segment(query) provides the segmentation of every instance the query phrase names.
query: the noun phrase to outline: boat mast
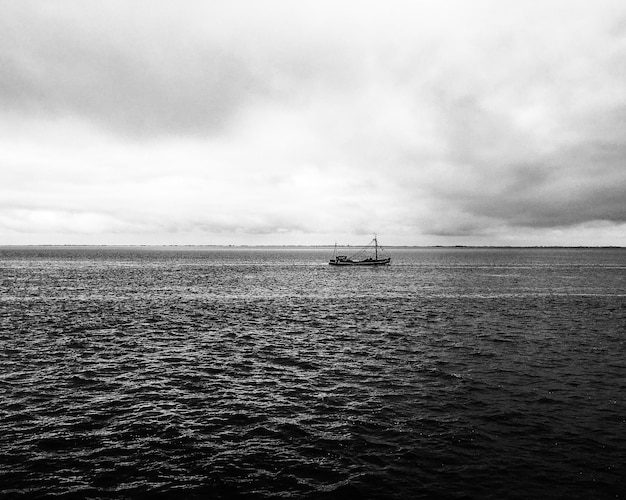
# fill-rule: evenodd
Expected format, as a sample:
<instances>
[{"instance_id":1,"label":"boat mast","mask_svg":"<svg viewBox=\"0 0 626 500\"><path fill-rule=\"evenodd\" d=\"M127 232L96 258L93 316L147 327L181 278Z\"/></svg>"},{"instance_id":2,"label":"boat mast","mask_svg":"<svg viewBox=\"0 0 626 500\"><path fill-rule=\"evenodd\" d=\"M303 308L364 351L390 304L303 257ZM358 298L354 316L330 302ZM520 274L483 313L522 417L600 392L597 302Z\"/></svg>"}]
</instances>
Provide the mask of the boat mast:
<instances>
[{"instance_id":1,"label":"boat mast","mask_svg":"<svg viewBox=\"0 0 626 500\"><path fill-rule=\"evenodd\" d=\"M377 235L375 233L374 237L375 249L375 259L378 260L377 240Z\"/></svg>"}]
</instances>

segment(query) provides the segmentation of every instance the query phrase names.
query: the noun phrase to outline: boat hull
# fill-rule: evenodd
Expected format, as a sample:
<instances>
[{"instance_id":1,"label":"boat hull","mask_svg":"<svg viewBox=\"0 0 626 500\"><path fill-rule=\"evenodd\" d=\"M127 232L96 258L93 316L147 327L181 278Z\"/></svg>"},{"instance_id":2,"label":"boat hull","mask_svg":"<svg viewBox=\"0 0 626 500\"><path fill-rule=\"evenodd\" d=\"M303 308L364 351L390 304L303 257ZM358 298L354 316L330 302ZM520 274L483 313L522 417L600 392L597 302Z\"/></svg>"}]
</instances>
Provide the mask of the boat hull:
<instances>
[{"instance_id":1,"label":"boat hull","mask_svg":"<svg viewBox=\"0 0 626 500\"><path fill-rule=\"evenodd\" d=\"M385 259L374 259L361 261L341 260L336 260L332 259L329 261L329 265L336 266L376 266L389 265L391 261L391 258L387 258Z\"/></svg>"}]
</instances>

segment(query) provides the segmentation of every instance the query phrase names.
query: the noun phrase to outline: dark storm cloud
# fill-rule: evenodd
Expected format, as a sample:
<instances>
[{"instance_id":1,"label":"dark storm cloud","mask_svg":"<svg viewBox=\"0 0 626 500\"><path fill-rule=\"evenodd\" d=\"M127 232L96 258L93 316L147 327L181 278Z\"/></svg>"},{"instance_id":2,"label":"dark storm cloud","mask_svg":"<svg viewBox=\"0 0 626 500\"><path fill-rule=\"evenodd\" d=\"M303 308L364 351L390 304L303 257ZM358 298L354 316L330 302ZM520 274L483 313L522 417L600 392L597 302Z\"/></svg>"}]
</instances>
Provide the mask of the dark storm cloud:
<instances>
[{"instance_id":1,"label":"dark storm cloud","mask_svg":"<svg viewBox=\"0 0 626 500\"><path fill-rule=\"evenodd\" d=\"M614 71L613 62L626 55L626 47L617 36L610 36L590 49L584 57L575 52L571 59L553 60L550 79L540 73L517 91L515 98L501 99L502 88L508 93L518 85L509 78L518 78L520 73L513 71L494 87L491 83L485 87L468 85L434 93L440 102L438 115L445 146L437 161L446 168L436 168L428 178L417 178L417 185L426 185L426 196L438 210L448 211L449 216L443 220L419 222L431 234L465 236L469 234L479 235L507 227L512 230L576 227L593 221L626 224L626 168L626 136L623 132L626 121L626 109L621 98L626 98L626 74ZM533 56L539 67L528 68L528 75L534 75L550 58L538 52Z\"/></svg>"},{"instance_id":2,"label":"dark storm cloud","mask_svg":"<svg viewBox=\"0 0 626 500\"><path fill-rule=\"evenodd\" d=\"M139 47L135 47L130 33L114 29L103 38L90 33L76 33L64 23L52 19L50 24L35 16L29 29L19 34L21 24L28 27L29 19L4 18L0 26L0 71L0 109L43 117L77 116L113 129L142 134L210 132L225 126L250 94L250 89L258 84L242 60L220 47L194 47L191 51L171 45L149 32ZM7 29L10 20L15 24Z\"/></svg>"},{"instance_id":3,"label":"dark storm cloud","mask_svg":"<svg viewBox=\"0 0 626 500\"><path fill-rule=\"evenodd\" d=\"M194 7L191 11L179 10L164 2L111 3L62 1L54 4L36 1L6 6L0 20L0 110L46 117L73 116L106 127L112 131L145 135L214 133L228 127L239 111L255 104L275 106L278 100L287 101L330 73L344 73L349 61L327 48L324 41L297 43L292 40L281 41L264 20L249 33L247 27L253 13L243 14L239 20L223 13L224 4L215 4L214 9L197 2L184 2L181 6ZM149 13L154 5L160 16L156 19Z\"/></svg>"}]
</instances>

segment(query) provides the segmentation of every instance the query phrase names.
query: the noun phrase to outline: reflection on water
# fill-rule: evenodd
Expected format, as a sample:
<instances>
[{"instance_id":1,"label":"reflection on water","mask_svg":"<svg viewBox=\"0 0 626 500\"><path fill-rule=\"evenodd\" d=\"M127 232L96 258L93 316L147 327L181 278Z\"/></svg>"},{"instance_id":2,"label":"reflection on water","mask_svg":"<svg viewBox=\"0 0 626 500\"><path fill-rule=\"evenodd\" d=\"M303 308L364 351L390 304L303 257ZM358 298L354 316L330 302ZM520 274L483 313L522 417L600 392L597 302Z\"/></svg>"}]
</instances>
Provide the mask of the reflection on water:
<instances>
[{"instance_id":1,"label":"reflection on water","mask_svg":"<svg viewBox=\"0 0 626 500\"><path fill-rule=\"evenodd\" d=\"M13 498L48 495L108 498L147 496L335 498L618 498L624 490L625 419L626 250L395 249L392 266L383 268L334 268L326 265L329 251L320 249L104 248L0 248L0 422L0 470L3 492Z\"/></svg>"}]
</instances>

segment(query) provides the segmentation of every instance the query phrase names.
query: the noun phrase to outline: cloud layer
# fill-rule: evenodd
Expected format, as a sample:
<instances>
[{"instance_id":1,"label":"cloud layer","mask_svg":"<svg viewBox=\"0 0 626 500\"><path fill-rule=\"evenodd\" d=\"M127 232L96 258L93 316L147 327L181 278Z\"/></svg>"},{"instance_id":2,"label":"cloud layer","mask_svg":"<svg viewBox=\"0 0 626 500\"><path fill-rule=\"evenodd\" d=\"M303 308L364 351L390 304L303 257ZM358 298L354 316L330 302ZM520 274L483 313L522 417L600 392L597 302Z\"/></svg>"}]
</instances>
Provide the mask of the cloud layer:
<instances>
[{"instance_id":1,"label":"cloud layer","mask_svg":"<svg viewBox=\"0 0 626 500\"><path fill-rule=\"evenodd\" d=\"M390 244L626 244L626 133L626 9L619 1L443 2L181 2L65 1L0 2L0 243L326 243L379 231Z\"/></svg>"}]
</instances>

